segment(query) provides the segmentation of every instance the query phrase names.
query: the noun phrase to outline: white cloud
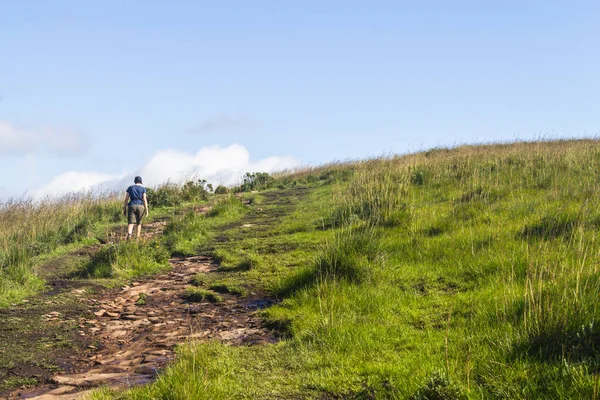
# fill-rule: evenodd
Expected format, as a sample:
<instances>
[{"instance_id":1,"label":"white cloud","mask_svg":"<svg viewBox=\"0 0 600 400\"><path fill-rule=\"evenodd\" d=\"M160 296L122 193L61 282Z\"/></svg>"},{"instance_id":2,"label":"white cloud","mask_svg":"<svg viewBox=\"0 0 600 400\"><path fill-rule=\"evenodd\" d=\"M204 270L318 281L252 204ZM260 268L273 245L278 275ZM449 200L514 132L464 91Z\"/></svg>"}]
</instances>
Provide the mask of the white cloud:
<instances>
[{"instance_id":1,"label":"white cloud","mask_svg":"<svg viewBox=\"0 0 600 400\"><path fill-rule=\"evenodd\" d=\"M100 189L106 185L111 186L111 184L122 178L122 176L88 171L69 171L56 176L51 182L39 189L33 192L33 197L38 198L43 198L49 196L59 196L74 192L79 192L88 191L96 188Z\"/></svg>"},{"instance_id":2,"label":"white cloud","mask_svg":"<svg viewBox=\"0 0 600 400\"><path fill-rule=\"evenodd\" d=\"M253 119L243 116L237 116L219 115L205 121L198 127L191 130L194 132L212 132L221 130L236 129L255 129L259 124Z\"/></svg>"},{"instance_id":3,"label":"white cloud","mask_svg":"<svg viewBox=\"0 0 600 400\"><path fill-rule=\"evenodd\" d=\"M110 174L95 172L66 172L56 177L47 185L34 192L34 197L38 198L50 195L59 195L74 191L109 189L124 190L127 185L132 184L134 176L139 175L143 177L145 185L155 186L169 181L179 183L191 178L198 178L205 179L215 185L221 184L232 185L240 183L243 175L247 172L272 172L299 166L299 162L292 157L270 157L253 162L248 151L243 145L234 144L227 147L213 146L204 147L196 153L191 153L173 150L163 150L158 152L139 168L124 174Z\"/></svg>"},{"instance_id":4,"label":"white cloud","mask_svg":"<svg viewBox=\"0 0 600 400\"><path fill-rule=\"evenodd\" d=\"M251 161L249 152L243 145L234 144L225 148L218 146L210 146L203 148L195 154L171 150L161 151L157 153L139 170L139 174L144 177L146 183L153 185L159 184L169 180L175 182L179 182L192 177L205 179L216 184L234 185L240 182L241 176L247 172L271 172L294 167L299 165L298 161L291 157L271 157L255 162Z\"/></svg>"},{"instance_id":5,"label":"white cloud","mask_svg":"<svg viewBox=\"0 0 600 400\"><path fill-rule=\"evenodd\" d=\"M55 127L41 127L34 129L29 129L15 126L6 121L0 121L0 154L7 154L16 155L31 154L41 152L46 152L56 156L75 156L83 154L87 150L88 144L86 139L82 134L67 128L59 129Z\"/></svg>"}]
</instances>

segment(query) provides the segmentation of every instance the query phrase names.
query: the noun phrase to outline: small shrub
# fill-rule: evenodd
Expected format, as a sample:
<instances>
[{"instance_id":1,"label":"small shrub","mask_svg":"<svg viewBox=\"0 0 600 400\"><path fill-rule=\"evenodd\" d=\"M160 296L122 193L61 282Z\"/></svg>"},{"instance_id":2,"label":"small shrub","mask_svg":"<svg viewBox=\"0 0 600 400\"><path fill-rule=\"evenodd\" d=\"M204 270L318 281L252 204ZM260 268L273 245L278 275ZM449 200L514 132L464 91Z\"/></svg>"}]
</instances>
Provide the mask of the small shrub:
<instances>
[{"instance_id":1,"label":"small shrub","mask_svg":"<svg viewBox=\"0 0 600 400\"><path fill-rule=\"evenodd\" d=\"M181 186L170 183L165 184L156 188L147 188L148 203L155 207L175 207L187 202L199 202L208 200L209 188L208 183L204 180L198 180L196 181L189 181Z\"/></svg>"},{"instance_id":2,"label":"small shrub","mask_svg":"<svg viewBox=\"0 0 600 400\"><path fill-rule=\"evenodd\" d=\"M417 169L411 173L410 180L413 185L420 186L425 184L426 176L425 171L421 170L422 169Z\"/></svg>"},{"instance_id":3,"label":"small shrub","mask_svg":"<svg viewBox=\"0 0 600 400\"><path fill-rule=\"evenodd\" d=\"M156 207L171 207L180 205L182 203L182 199L180 194L180 190L177 186L170 184L166 184L155 189L147 188L147 194L149 205Z\"/></svg>"},{"instance_id":4,"label":"small shrub","mask_svg":"<svg viewBox=\"0 0 600 400\"><path fill-rule=\"evenodd\" d=\"M214 193L219 195L223 194L227 194L229 191L229 190L226 186L222 185L218 185L220 186L217 186L214 192Z\"/></svg>"},{"instance_id":5,"label":"small shrub","mask_svg":"<svg viewBox=\"0 0 600 400\"><path fill-rule=\"evenodd\" d=\"M181 196L184 202L196 202L205 201L208 199L208 195L209 185L206 180L199 180L195 181L189 181L183 185L181 192ZM212 185L209 187L212 188Z\"/></svg>"},{"instance_id":6,"label":"small shrub","mask_svg":"<svg viewBox=\"0 0 600 400\"><path fill-rule=\"evenodd\" d=\"M144 293L140 293L138 296L138 300L136 301L136 305L141 306L146 304L147 295Z\"/></svg>"},{"instance_id":7,"label":"small shrub","mask_svg":"<svg viewBox=\"0 0 600 400\"><path fill-rule=\"evenodd\" d=\"M268 189L275 179L265 172L257 172L253 173L247 172L243 177L243 182L237 191L244 192L248 192L254 190Z\"/></svg>"}]
</instances>

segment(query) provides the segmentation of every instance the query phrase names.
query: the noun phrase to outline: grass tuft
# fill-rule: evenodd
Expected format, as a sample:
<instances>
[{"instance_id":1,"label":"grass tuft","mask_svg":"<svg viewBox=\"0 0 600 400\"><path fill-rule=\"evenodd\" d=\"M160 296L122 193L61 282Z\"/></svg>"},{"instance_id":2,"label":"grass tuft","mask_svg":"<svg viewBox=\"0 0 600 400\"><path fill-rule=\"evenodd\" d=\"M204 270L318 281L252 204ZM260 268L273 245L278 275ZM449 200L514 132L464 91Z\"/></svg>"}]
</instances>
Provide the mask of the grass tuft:
<instances>
[{"instance_id":1,"label":"grass tuft","mask_svg":"<svg viewBox=\"0 0 600 400\"><path fill-rule=\"evenodd\" d=\"M217 303L223 301L223 297L216 293L210 290L207 290L195 287L188 287L185 292L184 299L190 302L203 302L207 301L213 303Z\"/></svg>"},{"instance_id":2,"label":"grass tuft","mask_svg":"<svg viewBox=\"0 0 600 400\"><path fill-rule=\"evenodd\" d=\"M88 264L81 270L74 273L73 277L86 279L93 278L108 278L129 279L135 277L153 274L165 270L169 267L168 260L170 255L160 241L155 240L148 242L142 240L136 241L122 241L116 244L104 246L97 252L92 257Z\"/></svg>"},{"instance_id":3,"label":"grass tuft","mask_svg":"<svg viewBox=\"0 0 600 400\"><path fill-rule=\"evenodd\" d=\"M443 372L435 371L425 386L419 389L415 394L410 397L410 400L467 400L468 396L463 391L460 387L452 383L448 377Z\"/></svg>"}]
</instances>

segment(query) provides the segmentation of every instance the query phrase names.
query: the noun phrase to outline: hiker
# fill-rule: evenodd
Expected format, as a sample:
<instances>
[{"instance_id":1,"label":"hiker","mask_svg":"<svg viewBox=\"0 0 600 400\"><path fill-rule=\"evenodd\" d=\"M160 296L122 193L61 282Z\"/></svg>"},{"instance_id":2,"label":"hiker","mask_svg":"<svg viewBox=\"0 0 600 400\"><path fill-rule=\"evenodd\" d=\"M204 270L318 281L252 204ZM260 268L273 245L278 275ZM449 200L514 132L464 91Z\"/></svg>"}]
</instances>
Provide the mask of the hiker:
<instances>
[{"instance_id":1,"label":"hiker","mask_svg":"<svg viewBox=\"0 0 600 400\"><path fill-rule=\"evenodd\" d=\"M126 215L128 219L128 234L127 239L131 239L133 235L133 228L135 224L137 227L136 234L136 238L139 238L141 233L141 223L144 216L148 217L148 204L147 200L146 189L142 184L142 179L140 176L136 176L134 180L134 184L127 189L124 204L124 215Z\"/></svg>"}]
</instances>

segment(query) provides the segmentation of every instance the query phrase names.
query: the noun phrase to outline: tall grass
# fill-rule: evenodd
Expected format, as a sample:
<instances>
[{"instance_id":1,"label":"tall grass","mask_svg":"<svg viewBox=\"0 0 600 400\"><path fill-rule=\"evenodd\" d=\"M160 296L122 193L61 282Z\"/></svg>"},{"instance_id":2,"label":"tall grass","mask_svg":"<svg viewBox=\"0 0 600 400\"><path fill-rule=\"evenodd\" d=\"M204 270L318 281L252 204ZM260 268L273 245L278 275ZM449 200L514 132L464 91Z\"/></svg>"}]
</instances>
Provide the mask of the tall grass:
<instances>
[{"instance_id":1,"label":"tall grass","mask_svg":"<svg viewBox=\"0 0 600 400\"><path fill-rule=\"evenodd\" d=\"M560 141L547 143L524 143L434 150L414 155L370 160L353 165L353 179L339 189L336 198L337 207L332 214L333 240L319 253L314 267L304 270L286 281L287 286L280 293L289 295L312 284L324 325L335 319L345 320L340 314L350 300L364 312L373 313L362 295L331 294L332 282L340 279L360 286L359 291L372 293L373 287L389 290L389 282L414 285L426 296L431 290L453 293L463 287L477 293L494 293L478 305L480 318L505 310L500 319L511 322L504 332L479 326L468 334L483 340L496 341L508 335L507 345L488 351L488 360L501 364L517 364L519 368L548 368L546 380L536 378L526 384L505 375L512 387L499 389L500 383L478 389L484 398L496 397L496 390L505 390L512 398L518 393L556 397L594 392L594 377L583 369L567 367L578 364L586 371L597 370L600 345L599 317L600 275L597 265L600 198L600 144L596 141ZM444 369L447 378L433 378L414 394L411 398L428 398L423 392L442 399L464 398L465 388L455 384L462 379L452 364L464 358L453 351L446 336L446 360L431 370ZM337 329L361 331L355 322L341 322ZM555 380L553 368L559 368L570 380ZM418 266L423 264L438 277L436 283L427 283L431 274ZM311 329L294 323L297 335ZM323 313L323 305L336 304L333 309ZM489 379L477 368L481 381ZM478 294L465 304L469 308ZM382 262L382 258L392 258L392 262ZM452 379L451 389L444 379ZM446 324L450 327L450 311Z\"/></svg>"},{"instance_id":2,"label":"tall grass","mask_svg":"<svg viewBox=\"0 0 600 400\"><path fill-rule=\"evenodd\" d=\"M590 361L595 365L600 354L600 272L595 257L598 253L594 242L596 237L585 238L585 233L582 229L568 246L563 245L560 251L543 246L541 252L555 255L551 260L546 256L534 257L527 271L524 285L522 326L524 349L534 356L543 360L554 359L564 359L570 362Z\"/></svg>"},{"instance_id":3,"label":"tall grass","mask_svg":"<svg viewBox=\"0 0 600 400\"><path fill-rule=\"evenodd\" d=\"M357 161L341 161L339 162L334 162L319 166L305 167L292 170L287 170L278 172L272 175L276 179L272 182L271 187L283 188L286 187L293 187L300 184L311 184L319 182L327 184L343 181L348 181L353 175L355 165Z\"/></svg>"},{"instance_id":4,"label":"tall grass","mask_svg":"<svg viewBox=\"0 0 600 400\"><path fill-rule=\"evenodd\" d=\"M33 269L33 260L35 256L52 251L61 245L76 242L86 237L93 224L102 221L116 221L120 216L121 209L118 200L112 195L97 196L93 195L71 195L56 199L48 199L40 202L29 199L11 200L0 205L0 273L0 305L6 305L30 295L41 289L44 284Z\"/></svg>"},{"instance_id":5,"label":"tall grass","mask_svg":"<svg viewBox=\"0 0 600 400\"><path fill-rule=\"evenodd\" d=\"M432 150L407 156L389 157L286 174L280 183L286 187L294 182L326 183L318 178L325 172L348 170L332 181L333 203L323 207L330 224L304 223L314 229L295 232L285 239L314 245L316 252L304 262L289 261L286 268L277 269L265 261L246 274L281 272L281 283L271 290L282 297L282 302L264 313L270 323L285 330L285 340L273 347L239 348L202 343L182 348L181 361L168 370L155 385L125 394L126 398L367 398L460 399L599 398L600 389L598 375L600 271L598 267L600 220L600 141L585 140L487 145ZM274 228L261 239L272 241L286 229ZM283 250L274 256L283 263L291 253ZM220 226L205 227L206 236Z\"/></svg>"}]
</instances>

